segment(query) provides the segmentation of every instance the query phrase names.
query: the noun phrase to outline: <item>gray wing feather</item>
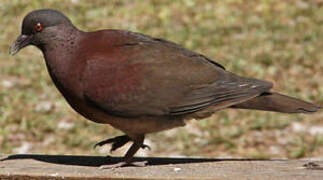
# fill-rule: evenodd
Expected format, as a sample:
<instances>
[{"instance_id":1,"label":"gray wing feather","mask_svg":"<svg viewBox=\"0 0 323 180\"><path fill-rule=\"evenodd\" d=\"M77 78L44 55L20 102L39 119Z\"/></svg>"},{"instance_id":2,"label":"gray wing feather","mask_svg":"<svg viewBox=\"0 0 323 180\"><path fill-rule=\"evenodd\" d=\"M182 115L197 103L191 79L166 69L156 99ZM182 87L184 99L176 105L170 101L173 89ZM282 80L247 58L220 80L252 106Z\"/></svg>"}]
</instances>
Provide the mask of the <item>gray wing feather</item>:
<instances>
[{"instance_id":1,"label":"gray wing feather","mask_svg":"<svg viewBox=\"0 0 323 180\"><path fill-rule=\"evenodd\" d=\"M175 106L169 108L170 115L181 115L195 112L211 106L212 106L216 109L221 109L246 100L267 91L272 88L272 83L265 81L254 79L241 77L231 74L232 77L227 81L218 81L214 83L200 87L196 88L186 95L184 99Z\"/></svg>"}]
</instances>

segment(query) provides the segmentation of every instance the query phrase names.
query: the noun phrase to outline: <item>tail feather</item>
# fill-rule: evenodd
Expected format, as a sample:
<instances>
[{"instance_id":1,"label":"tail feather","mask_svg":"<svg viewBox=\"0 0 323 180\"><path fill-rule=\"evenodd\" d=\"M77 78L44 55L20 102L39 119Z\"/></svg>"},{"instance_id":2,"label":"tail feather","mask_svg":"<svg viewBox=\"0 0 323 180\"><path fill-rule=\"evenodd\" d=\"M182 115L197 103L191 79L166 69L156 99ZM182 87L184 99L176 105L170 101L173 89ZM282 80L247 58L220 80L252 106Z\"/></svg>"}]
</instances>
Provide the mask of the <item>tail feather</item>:
<instances>
[{"instance_id":1,"label":"tail feather","mask_svg":"<svg viewBox=\"0 0 323 180\"><path fill-rule=\"evenodd\" d=\"M266 92L256 97L242 103L231 106L231 108L247 109L251 109L268 111L272 111L286 113L313 113L317 111L323 107L317 105L300 100L295 98L272 92Z\"/></svg>"}]
</instances>

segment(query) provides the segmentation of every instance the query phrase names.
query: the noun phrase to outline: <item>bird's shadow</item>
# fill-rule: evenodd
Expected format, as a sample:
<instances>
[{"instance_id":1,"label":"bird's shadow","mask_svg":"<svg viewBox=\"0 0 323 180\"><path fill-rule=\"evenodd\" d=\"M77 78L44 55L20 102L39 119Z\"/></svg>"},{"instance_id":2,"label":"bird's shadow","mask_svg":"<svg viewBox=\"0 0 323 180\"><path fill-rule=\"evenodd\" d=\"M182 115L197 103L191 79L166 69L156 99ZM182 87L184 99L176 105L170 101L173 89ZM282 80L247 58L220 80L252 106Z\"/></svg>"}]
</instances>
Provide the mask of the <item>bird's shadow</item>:
<instances>
[{"instance_id":1,"label":"bird's shadow","mask_svg":"<svg viewBox=\"0 0 323 180\"><path fill-rule=\"evenodd\" d=\"M0 160L1 161L15 160L24 159L32 159L38 161L56 164L63 165L85 166L94 167L98 167L104 165L114 164L122 161L122 157L98 156L89 156L67 155L51 155L29 154L17 154L13 155L10 155ZM136 157L133 161L147 161L149 166L158 165L182 164L193 163L217 162L222 161L252 161L269 160L267 159L251 159L229 158L185 158L187 157L181 158L159 157ZM277 160L280 161L282 160Z\"/></svg>"}]
</instances>

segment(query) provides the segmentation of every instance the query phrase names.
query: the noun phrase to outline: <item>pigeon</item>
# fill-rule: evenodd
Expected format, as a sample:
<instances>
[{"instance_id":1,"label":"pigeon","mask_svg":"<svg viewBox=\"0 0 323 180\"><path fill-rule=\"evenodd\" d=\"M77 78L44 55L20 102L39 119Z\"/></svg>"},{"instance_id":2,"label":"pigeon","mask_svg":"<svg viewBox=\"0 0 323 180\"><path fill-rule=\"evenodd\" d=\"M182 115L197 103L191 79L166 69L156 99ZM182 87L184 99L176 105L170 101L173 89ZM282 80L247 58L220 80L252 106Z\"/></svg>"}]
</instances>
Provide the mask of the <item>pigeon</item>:
<instances>
[{"instance_id":1,"label":"pigeon","mask_svg":"<svg viewBox=\"0 0 323 180\"><path fill-rule=\"evenodd\" d=\"M125 30L108 29L91 32L87 32L80 30L61 12L51 9L39 9L31 12L24 17L22 24L21 34L10 48L10 54L14 55L23 48L29 45L33 45L40 49L43 54L48 72L56 87L73 109L87 119L97 123L108 124L126 134L99 142L95 146L102 146L106 144L112 144L111 151L118 149L127 143L132 142L122 161L114 164L104 165L100 168L112 168L133 165L145 165L145 163L133 161L133 157L140 148L149 148L144 142L145 135L182 126L190 119L203 119L220 110L228 108L248 109L279 112L284 113L312 113L317 111L322 107L317 105L271 91L273 84L266 81L237 75L228 71L220 64L203 55L187 49L177 44L160 38L156 38L139 33Z\"/></svg>"}]
</instances>

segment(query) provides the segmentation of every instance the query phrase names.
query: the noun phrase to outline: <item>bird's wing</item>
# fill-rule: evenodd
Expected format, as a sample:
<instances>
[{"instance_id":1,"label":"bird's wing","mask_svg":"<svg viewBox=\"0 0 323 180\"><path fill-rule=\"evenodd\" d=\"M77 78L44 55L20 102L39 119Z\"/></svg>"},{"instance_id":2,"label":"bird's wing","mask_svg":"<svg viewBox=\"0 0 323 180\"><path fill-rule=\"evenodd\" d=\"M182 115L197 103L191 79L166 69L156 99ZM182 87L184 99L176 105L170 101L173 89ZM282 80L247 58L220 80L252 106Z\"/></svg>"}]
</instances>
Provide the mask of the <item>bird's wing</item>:
<instances>
[{"instance_id":1,"label":"bird's wing","mask_svg":"<svg viewBox=\"0 0 323 180\"><path fill-rule=\"evenodd\" d=\"M106 47L107 49L96 50L107 54L87 56L85 69L82 77L84 98L93 105L98 107L105 112L121 116L132 117L140 116L183 115L195 112L212 106L216 109L224 108L247 100L269 90L273 86L269 82L253 79L240 77L227 71L219 64L210 60L204 56L185 49L173 43L159 39L155 39L139 34L132 34L123 36L126 40L109 40L110 44L108 46L103 43L109 43L101 40L96 41L96 48Z\"/></svg>"},{"instance_id":2,"label":"bird's wing","mask_svg":"<svg viewBox=\"0 0 323 180\"><path fill-rule=\"evenodd\" d=\"M212 112L213 111L221 109L243 102L260 94L267 91L272 88L272 84L269 82L259 80L250 78L245 78L237 76L230 73L222 76L227 76L228 79L222 79L215 82L211 84L202 85L201 87L197 87L193 89L185 96L181 102L170 108L170 115L179 115L196 112L197 111L202 110L208 107L212 108Z\"/></svg>"}]
</instances>

